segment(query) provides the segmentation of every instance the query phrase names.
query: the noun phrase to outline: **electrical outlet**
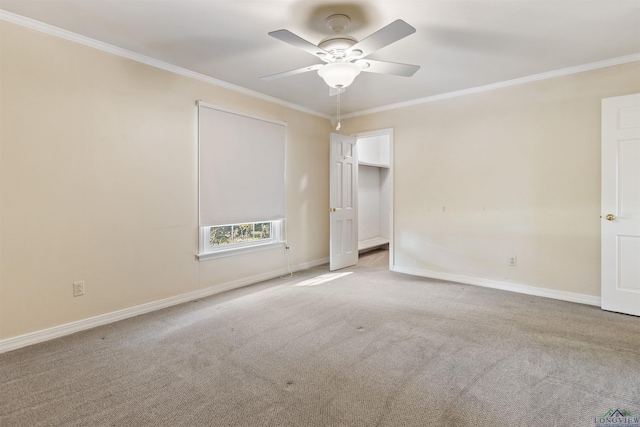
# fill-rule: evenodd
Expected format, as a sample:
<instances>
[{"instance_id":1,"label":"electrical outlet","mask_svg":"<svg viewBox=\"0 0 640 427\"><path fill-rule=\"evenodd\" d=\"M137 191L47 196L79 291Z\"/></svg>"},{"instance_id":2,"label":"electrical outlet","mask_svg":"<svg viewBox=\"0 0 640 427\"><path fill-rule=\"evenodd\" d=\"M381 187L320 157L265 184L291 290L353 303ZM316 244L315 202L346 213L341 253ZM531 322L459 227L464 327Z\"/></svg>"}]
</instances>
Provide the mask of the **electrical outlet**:
<instances>
[{"instance_id":1,"label":"electrical outlet","mask_svg":"<svg viewBox=\"0 0 640 427\"><path fill-rule=\"evenodd\" d=\"M513 255L508 257L508 265L511 266L517 266L517 256Z\"/></svg>"},{"instance_id":2,"label":"electrical outlet","mask_svg":"<svg viewBox=\"0 0 640 427\"><path fill-rule=\"evenodd\" d=\"M73 282L73 295L74 297L83 296L85 292L85 285L84 281Z\"/></svg>"}]
</instances>

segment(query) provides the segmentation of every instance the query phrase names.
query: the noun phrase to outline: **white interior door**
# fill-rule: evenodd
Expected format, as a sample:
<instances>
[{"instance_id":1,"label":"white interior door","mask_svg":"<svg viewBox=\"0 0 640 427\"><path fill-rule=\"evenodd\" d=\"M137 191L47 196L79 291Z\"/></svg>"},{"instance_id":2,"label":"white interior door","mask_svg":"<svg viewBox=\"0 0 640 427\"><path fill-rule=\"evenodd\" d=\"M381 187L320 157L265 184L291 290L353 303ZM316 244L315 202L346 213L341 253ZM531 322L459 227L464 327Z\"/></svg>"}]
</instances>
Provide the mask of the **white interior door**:
<instances>
[{"instance_id":1,"label":"white interior door","mask_svg":"<svg viewBox=\"0 0 640 427\"><path fill-rule=\"evenodd\" d=\"M602 193L601 207L602 211L602 224L601 228L602 242L601 254L602 260L601 305L602 309L640 316L640 94L604 99L602 103Z\"/></svg>"},{"instance_id":2,"label":"white interior door","mask_svg":"<svg viewBox=\"0 0 640 427\"><path fill-rule=\"evenodd\" d=\"M330 222L330 271L356 265L358 258L358 232L357 191L358 187L356 138L339 134L331 133L330 138Z\"/></svg>"}]
</instances>

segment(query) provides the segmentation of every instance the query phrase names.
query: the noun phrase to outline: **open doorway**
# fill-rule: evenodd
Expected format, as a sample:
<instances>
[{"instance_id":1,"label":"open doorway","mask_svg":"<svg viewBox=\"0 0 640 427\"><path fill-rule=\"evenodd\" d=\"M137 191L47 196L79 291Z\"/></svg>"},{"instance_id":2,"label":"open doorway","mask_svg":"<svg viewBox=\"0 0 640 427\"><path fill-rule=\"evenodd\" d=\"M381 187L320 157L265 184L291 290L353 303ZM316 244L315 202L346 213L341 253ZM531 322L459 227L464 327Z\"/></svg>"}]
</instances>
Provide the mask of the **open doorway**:
<instances>
[{"instance_id":1,"label":"open doorway","mask_svg":"<svg viewBox=\"0 0 640 427\"><path fill-rule=\"evenodd\" d=\"M358 153L358 248L360 253L376 248L388 246L391 240L392 220L392 184L391 161L392 128L384 130L355 134Z\"/></svg>"},{"instance_id":2,"label":"open doorway","mask_svg":"<svg viewBox=\"0 0 640 427\"><path fill-rule=\"evenodd\" d=\"M358 255L379 248L388 249L388 266L393 267L393 173L392 169L393 137L393 129L380 130L358 133L349 137L337 134L331 134L331 201L330 270L345 268L358 263Z\"/></svg>"}]
</instances>

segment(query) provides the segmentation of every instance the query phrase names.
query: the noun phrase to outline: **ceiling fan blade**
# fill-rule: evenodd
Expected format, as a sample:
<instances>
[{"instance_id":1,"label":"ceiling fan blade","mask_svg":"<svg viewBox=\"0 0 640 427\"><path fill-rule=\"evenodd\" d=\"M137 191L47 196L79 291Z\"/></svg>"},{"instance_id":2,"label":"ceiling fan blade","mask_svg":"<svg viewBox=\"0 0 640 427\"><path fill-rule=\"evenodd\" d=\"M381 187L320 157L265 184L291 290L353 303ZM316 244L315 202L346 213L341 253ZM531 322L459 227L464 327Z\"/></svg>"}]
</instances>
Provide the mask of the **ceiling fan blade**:
<instances>
[{"instance_id":1,"label":"ceiling fan blade","mask_svg":"<svg viewBox=\"0 0 640 427\"><path fill-rule=\"evenodd\" d=\"M363 72L370 72L374 73L395 75L409 77L413 76L421 66L415 65L405 64L381 61L378 61L367 59L359 60L354 62L361 66ZM368 66L364 65L368 63Z\"/></svg>"},{"instance_id":2,"label":"ceiling fan blade","mask_svg":"<svg viewBox=\"0 0 640 427\"><path fill-rule=\"evenodd\" d=\"M362 40L346 50L347 55L356 50L363 52L357 56L363 58L384 47L414 33L416 29L402 20L398 19Z\"/></svg>"},{"instance_id":3,"label":"ceiling fan blade","mask_svg":"<svg viewBox=\"0 0 640 427\"><path fill-rule=\"evenodd\" d=\"M303 50L317 57L323 55L329 54L323 49L318 47L312 43L296 35L285 29L284 29L274 31L267 33L271 36L275 38L291 45L295 47Z\"/></svg>"},{"instance_id":4,"label":"ceiling fan blade","mask_svg":"<svg viewBox=\"0 0 640 427\"><path fill-rule=\"evenodd\" d=\"M284 72L266 76L260 77L260 79L268 81L297 74L299 74L315 70L317 70L326 64L316 64L314 65Z\"/></svg>"}]
</instances>

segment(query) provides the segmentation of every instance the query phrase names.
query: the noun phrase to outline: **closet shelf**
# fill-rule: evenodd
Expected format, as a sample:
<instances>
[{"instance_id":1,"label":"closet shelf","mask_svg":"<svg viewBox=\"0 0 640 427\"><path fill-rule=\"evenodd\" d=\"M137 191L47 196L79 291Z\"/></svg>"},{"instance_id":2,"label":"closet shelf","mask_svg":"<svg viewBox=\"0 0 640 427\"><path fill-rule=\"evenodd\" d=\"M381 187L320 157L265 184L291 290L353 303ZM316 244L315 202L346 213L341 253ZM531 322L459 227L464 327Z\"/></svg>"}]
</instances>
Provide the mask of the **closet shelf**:
<instances>
[{"instance_id":1,"label":"closet shelf","mask_svg":"<svg viewBox=\"0 0 640 427\"><path fill-rule=\"evenodd\" d=\"M389 239L388 239L381 237L377 237L369 239L368 239L361 241L358 242L358 248L359 252L361 250L370 249L375 247L384 245L389 243Z\"/></svg>"},{"instance_id":2,"label":"closet shelf","mask_svg":"<svg viewBox=\"0 0 640 427\"><path fill-rule=\"evenodd\" d=\"M390 165L386 164L370 163L371 162L358 161L358 163L359 165L375 167L390 169Z\"/></svg>"}]
</instances>

